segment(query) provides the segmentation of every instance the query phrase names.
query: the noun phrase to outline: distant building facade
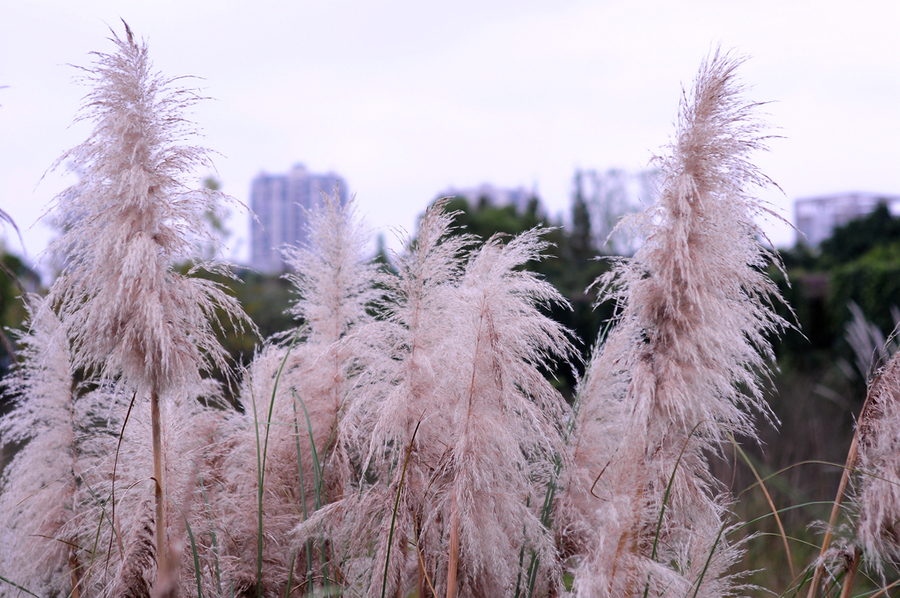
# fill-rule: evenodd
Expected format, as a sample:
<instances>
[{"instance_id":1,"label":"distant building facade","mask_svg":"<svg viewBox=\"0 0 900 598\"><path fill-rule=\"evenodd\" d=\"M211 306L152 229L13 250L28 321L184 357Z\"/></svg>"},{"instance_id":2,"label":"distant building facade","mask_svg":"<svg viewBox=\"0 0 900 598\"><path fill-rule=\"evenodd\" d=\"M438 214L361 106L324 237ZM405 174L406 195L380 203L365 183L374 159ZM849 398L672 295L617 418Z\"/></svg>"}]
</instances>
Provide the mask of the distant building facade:
<instances>
[{"instance_id":1,"label":"distant building facade","mask_svg":"<svg viewBox=\"0 0 900 598\"><path fill-rule=\"evenodd\" d=\"M311 173L301 164L297 164L286 174L274 174L260 173L251 183L250 207L256 219L251 218L250 245L250 267L262 273L275 273L283 271L285 267L280 249L284 245L300 245L306 241L307 211L322 203L323 193L330 194L338 192L342 206L347 203L347 185L343 178L334 173L320 174Z\"/></svg>"},{"instance_id":2,"label":"distant building facade","mask_svg":"<svg viewBox=\"0 0 900 598\"><path fill-rule=\"evenodd\" d=\"M477 187L463 188L451 187L439 194L439 197L461 197L466 199L471 206L476 207L483 201L494 207L515 206L516 210L521 213L526 212L529 201L537 195L535 191L529 191L523 187L513 188L500 188L487 183Z\"/></svg>"},{"instance_id":3,"label":"distant building facade","mask_svg":"<svg viewBox=\"0 0 900 598\"><path fill-rule=\"evenodd\" d=\"M835 228L845 225L851 221L868 215L880 204L886 204L892 216L900 216L900 195L893 195L859 192L846 193L798 199L794 201L795 222L800 234L799 241L814 247L832 235Z\"/></svg>"}]
</instances>

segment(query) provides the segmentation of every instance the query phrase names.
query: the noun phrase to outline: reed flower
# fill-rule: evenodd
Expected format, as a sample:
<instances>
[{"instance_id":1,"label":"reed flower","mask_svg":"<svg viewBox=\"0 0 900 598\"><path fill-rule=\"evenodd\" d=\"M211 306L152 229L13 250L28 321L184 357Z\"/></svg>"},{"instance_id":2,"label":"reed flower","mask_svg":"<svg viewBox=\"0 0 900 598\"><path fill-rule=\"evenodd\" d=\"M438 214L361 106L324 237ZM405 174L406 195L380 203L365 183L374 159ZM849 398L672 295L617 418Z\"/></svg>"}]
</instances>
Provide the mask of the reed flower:
<instances>
[{"instance_id":1,"label":"reed flower","mask_svg":"<svg viewBox=\"0 0 900 598\"><path fill-rule=\"evenodd\" d=\"M772 183L747 158L752 151L764 148L762 126L753 115L757 105L741 99L735 71L742 60L716 52L702 67L691 94L682 103L677 132L666 156L656 159L663 176L657 204L643 214L632 217L625 223L646 237L633 259L619 261L611 273L599 281L604 295L618 301L617 326L596 355L580 393L580 410L574 454L577 476L569 479L570 505L588 519L574 518L572 530L583 530L575 587L578 596L669 595L724 596L736 590L728 585L727 569L738 555L726 541L728 500L710 474L705 454L737 435L755 437L750 408L770 416L762 397L760 377L773 357L767 337L785 324L771 309L771 298L779 299L777 288L764 272L774 257L759 244L764 237L752 217L769 211L750 193L753 188Z\"/></svg>"},{"instance_id":2,"label":"reed flower","mask_svg":"<svg viewBox=\"0 0 900 598\"><path fill-rule=\"evenodd\" d=\"M22 586L66 593L81 585L90 559L90 534L80 534L80 526L96 519L98 502L91 491L115 445L110 431L117 425L111 411L111 396L106 387L90 389L76 383L69 348L57 317L41 298L31 297L28 302L30 311L29 330L19 338L21 364L4 382L6 396L12 398L14 409L0 420L0 436L7 445L22 443L23 447L4 471L0 493L0 575ZM10 588L0 585L0 596Z\"/></svg>"},{"instance_id":3,"label":"reed flower","mask_svg":"<svg viewBox=\"0 0 900 598\"><path fill-rule=\"evenodd\" d=\"M156 550L161 570L166 570L165 493L160 402L178 394L191 394L201 385L201 371L213 364L225 368L224 351L216 338L211 321L217 308L239 323L246 318L239 304L214 283L178 273L173 266L190 259L196 249L198 236L214 243L203 216L213 206L219 195L208 190L190 190L182 180L195 167L207 164L205 149L185 143L196 131L182 115L199 97L152 70L146 43L137 43L126 24L126 39L111 38L118 51L112 54L97 53L94 65L84 70L93 90L87 95L80 118L93 121L94 129L88 140L65 153L59 160L81 173L80 181L57 197L58 209L66 231L53 248L67 255L66 267L51 289L50 298L72 347L73 367L93 372L136 391L139 402L150 398L153 426L154 479L156 483Z\"/></svg>"},{"instance_id":4,"label":"reed flower","mask_svg":"<svg viewBox=\"0 0 900 598\"><path fill-rule=\"evenodd\" d=\"M900 441L896 432L900 427L900 358L896 352L887 364L872 381L867 402L858 424L858 466L859 472L855 501L858 512L856 535L866 561L879 571L883 571L883 562L894 563L900 561L900 459Z\"/></svg>"},{"instance_id":5,"label":"reed flower","mask_svg":"<svg viewBox=\"0 0 900 598\"><path fill-rule=\"evenodd\" d=\"M234 437L235 448L224 464L230 473L228 488L222 496L234 518L230 525L228 549L236 558L230 567L239 589L283 594L292 570L295 583L311 583L314 567L322 566L321 551L306 545L293 552L290 532L317 509L341 496L345 460L336 450L337 426L353 381L352 372L362 359L348 336L372 319L366 309L376 296L377 271L366 254L368 239L355 215L355 201L343 206L334 194L309 213L308 242L302 247L283 247L290 271L286 276L294 285L298 298L290 310L298 321L298 328L269 341L247 369L242 394L245 416L233 418L238 430ZM245 514L258 512L261 503L264 520Z\"/></svg>"},{"instance_id":6,"label":"reed flower","mask_svg":"<svg viewBox=\"0 0 900 598\"><path fill-rule=\"evenodd\" d=\"M298 544L332 530L335 544L349 554L353 565L347 573L350 582L374 597L384 585L390 592L404 584L417 569L415 556L405 549L414 532L416 506L429 484L427 466L416 463L438 463L445 447L418 438L418 426L424 414L441 419L443 411L435 400L444 334L452 324L451 290L462 272L461 252L473 239L464 235L449 236L453 216L445 213L443 201L428 209L419 224L418 234L407 253L396 258L399 275L383 282L385 297L378 309L387 317L361 328L351 341L358 355L368 355L350 393L338 430L339 450L356 461L356 467L348 471L343 499L326 506L299 528ZM411 464L407 478L403 456L409 448ZM374 541L374 557L370 560L365 545ZM400 502L393 518L391 513L395 499ZM435 430L442 428L436 419Z\"/></svg>"},{"instance_id":7,"label":"reed flower","mask_svg":"<svg viewBox=\"0 0 900 598\"><path fill-rule=\"evenodd\" d=\"M221 196L207 189L190 190L183 178L196 167L208 165L205 149L183 143L195 134L193 126L181 114L199 99L194 93L176 86L177 79L168 79L153 71L146 44L136 42L128 29L126 39L111 38L118 50L115 54L96 53L95 66L84 69L86 82L94 87L85 100L79 120L93 120L94 131L88 140L65 153L58 161L81 175L79 181L57 197L57 209L64 222L65 232L53 247L66 255L66 266L50 292L71 341L76 367L97 368L110 377L118 377L144 392L163 393L196 383L209 362L224 366L224 352L215 337L210 320L217 306L240 320L243 313L236 301L212 282L178 274L172 266L192 260L198 236L213 240L203 216Z\"/></svg>"},{"instance_id":8,"label":"reed flower","mask_svg":"<svg viewBox=\"0 0 900 598\"><path fill-rule=\"evenodd\" d=\"M556 561L552 537L538 511L557 459L561 454L566 404L539 370L553 359L567 359L573 350L566 331L539 311L539 307L564 300L550 285L519 267L539 257L546 245L537 229L503 244L499 235L464 257L473 237L451 234L452 214L445 213L442 201L427 210L408 253L397 258L399 274L387 282L386 320L361 328L355 339L377 358L366 363L350 396L347 415L339 424L340 438L348 454L363 457L359 478L347 484L357 491L328 507L299 529L301 540L326 528L339 528L333 536L348 552L357 587L371 596L406 591L416 582L421 596L431 590L458 596L513 596L533 556L542 558L544 577Z\"/></svg>"}]
</instances>

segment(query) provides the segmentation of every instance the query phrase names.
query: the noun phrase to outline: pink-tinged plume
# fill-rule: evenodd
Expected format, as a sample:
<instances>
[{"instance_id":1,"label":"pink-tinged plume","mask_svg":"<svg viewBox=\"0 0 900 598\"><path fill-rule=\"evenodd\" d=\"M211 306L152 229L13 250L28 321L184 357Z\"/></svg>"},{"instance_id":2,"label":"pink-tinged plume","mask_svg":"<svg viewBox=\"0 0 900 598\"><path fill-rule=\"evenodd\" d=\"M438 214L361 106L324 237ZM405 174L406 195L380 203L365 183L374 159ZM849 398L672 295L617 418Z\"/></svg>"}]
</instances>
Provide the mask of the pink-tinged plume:
<instances>
[{"instance_id":1,"label":"pink-tinged plume","mask_svg":"<svg viewBox=\"0 0 900 598\"><path fill-rule=\"evenodd\" d=\"M294 284L298 298L291 311L300 326L262 348L246 372L241 398L246 414L231 421L237 428L230 438L234 448L224 463L229 476L217 497L220 512L226 513L226 550L232 557L225 572L234 579L237 594L285 595L289 578L306 591L313 582L324 586L324 577L338 577L322 558L329 550L311 542L295 550L290 532L322 506L341 497L345 458L335 451L337 428L352 383L352 374L362 360L347 336L372 319L366 308L375 300L377 273L367 254L369 238L356 218L354 201L342 206L337 196L324 196L322 205L309 213L308 240L304 246L283 248L291 271L286 277ZM257 514L261 498L263 515L262 523ZM258 563L261 540L263 567ZM264 461L264 477L258 476Z\"/></svg>"},{"instance_id":2,"label":"pink-tinged plume","mask_svg":"<svg viewBox=\"0 0 900 598\"><path fill-rule=\"evenodd\" d=\"M113 54L96 53L95 65L85 69L85 80L94 88L86 97L80 119L94 122L94 130L88 140L65 153L58 161L79 174L79 181L57 197L57 215L66 231L53 247L66 256L66 266L51 290L51 298L73 343L76 367L97 368L110 377L119 377L141 390L162 393L199 383L200 373L210 362L224 366L224 351L216 339L210 319L218 306L233 318L244 319L239 303L212 282L179 274L173 266L191 261L201 240L215 242L204 216L222 195L206 189L190 190L183 181L196 167L209 165L204 149L183 142L196 134L192 124L181 115L200 98L153 71L146 44L138 44L126 27L127 39L111 38L119 50Z\"/></svg>"},{"instance_id":3,"label":"pink-tinged plume","mask_svg":"<svg viewBox=\"0 0 900 598\"><path fill-rule=\"evenodd\" d=\"M116 421L112 413L114 398L105 386L94 389L76 383L67 340L62 333L59 320L42 299L31 297L29 330L19 338L21 364L4 381L6 395L13 399L14 409L0 420L0 438L6 447L24 444L4 470L0 495L0 576L33 592L44 595L85 591L87 571L93 556L91 550L93 535L80 533L84 526L94 526L102 506L102 498L90 492L102 477L103 465L110 462L115 446ZM5 595L11 587L0 583L0 595Z\"/></svg>"},{"instance_id":4,"label":"pink-tinged plume","mask_svg":"<svg viewBox=\"0 0 900 598\"><path fill-rule=\"evenodd\" d=\"M676 135L666 156L657 159L663 177L657 205L625 222L646 238L633 258L619 261L613 271L599 282L605 296L618 300L617 326L595 354L580 393L572 469L562 509L564 547L575 555L575 596L729 596L740 590L727 571L740 552L727 540L728 497L709 473L706 451L716 451L734 435L755 437L751 408L768 415L759 380L773 355L767 337L785 325L773 312L770 301L781 299L765 270L774 258L758 241L764 236L752 218L768 211L751 193L754 188L772 183L747 159L751 152L765 147L762 126L754 115L757 105L741 99L735 71L742 60L716 53L702 66L692 92L682 103Z\"/></svg>"},{"instance_id":5,"label":"pink-tinged plume","mask_svg":"<svg viewBox=\"0 0 900 598\"><path fill-rule=\"evenodd\" d=\"M299 530L302 539L336 527L335 543L347 548L346 571L354 587L372 597L417 589L461 596L511 596L528 584L527 571L531 562L543 588L556 581L556 552L540 509L562 448L562 430L568 407L539 370L555 359L567 359L572 349L566 331L539 311L539 307L564 300L550 285L520 268L528 261L540 258L546 243L540 239L541 231L530 231L504 245L497 236L463 261L463 252L475 239L464 235L451 235L452 214L444 213L445 202L438 202L425 213L408 254L397 258L399 276L386 282L389 299L384 307L389 319L361 329L355 340L378 357L365 364L351 397L347 416L338 424L346 454L360 458L354 493L328 507Z\"/></svg>"},{"instance_id":6,"label":"pink-tinged plume","mask_svg":"<svg viewBox=\"0 0 900 598\"><path fill-rule=\"evenodd\" d=\"M883 563L895 563L900 561L900 434L900 353L896 353L878 374L872 382L864 411L861 415L858 427L858 468L860 472L855 500L858 513L856 532L866 561L877 570L883 570Z\"/></svg>"},{"instance_id":7,"label":"pink-tinged plume","mask_svg":"<svg viewBox=\"0 0 900 598\"><path fill-rule=\"evenodd\" d=\"M157 553L160 571L168 571L167 555L166 484L163 460L161 403L177 397L195 396L202 381L201 372L213 365L226 368L224 351L217 339L212 324L218 309L240 324L246 318L238 302L215 283L179 273L174 266L190 261L200 241L216 244L204 217L220 195L209 190L189 190L183 180L195 167L208 165L204 149L184 143L194 133L193 126L181 114L199 98L152 70L146 44L136 42L126 24L126 39L111 38L118 51L112 54L95 53L95 64L84 71L93 89L86 97L81 119L94 121L91 137L59 158L71 170L79 173L80 181L57 197L57 214L66 231L54 246L68 261L51 289L49 299L59 316L72 348L73 366L134 391L139 403L150 400L153 429L153 478L155 482Z\"/></svg>"}]
</instances>

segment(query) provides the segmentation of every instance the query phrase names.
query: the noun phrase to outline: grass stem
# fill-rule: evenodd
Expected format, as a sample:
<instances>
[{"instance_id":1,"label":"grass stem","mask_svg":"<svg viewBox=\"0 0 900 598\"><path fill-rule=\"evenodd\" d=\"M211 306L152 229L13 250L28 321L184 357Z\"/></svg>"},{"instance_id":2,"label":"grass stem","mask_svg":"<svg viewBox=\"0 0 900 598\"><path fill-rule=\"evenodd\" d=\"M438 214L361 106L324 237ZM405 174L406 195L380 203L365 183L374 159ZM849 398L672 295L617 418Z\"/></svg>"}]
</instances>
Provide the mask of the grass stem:
<instances>
[{"instance_id":1,"label":"grass stem","mask_svg":"<svg viewBox=\"0 0 900 598\"><path fill-rule=\"evenodd\" d=\"M155 488L156 534L157 564L157 571L161 572L168 571L167 547L165 539L166 521L165 514L162 445L161 441L162 427L158 392L155 386L151 391L151 414Z\"/></svg>"}]
</instances>

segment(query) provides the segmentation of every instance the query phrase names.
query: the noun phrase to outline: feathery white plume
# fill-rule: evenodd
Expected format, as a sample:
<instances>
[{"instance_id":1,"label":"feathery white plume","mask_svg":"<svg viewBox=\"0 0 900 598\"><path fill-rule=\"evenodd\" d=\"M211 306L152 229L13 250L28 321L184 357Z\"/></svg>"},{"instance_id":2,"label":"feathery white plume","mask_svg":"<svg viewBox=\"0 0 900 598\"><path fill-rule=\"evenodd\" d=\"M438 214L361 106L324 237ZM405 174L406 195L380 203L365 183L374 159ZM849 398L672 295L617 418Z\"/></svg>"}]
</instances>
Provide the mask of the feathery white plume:
<instances>
[{"instance_id":1,"label":"feathery white plume","mask_svg":"<svg viewBox=\"0 0 900 598\"><path fill-rule=\"evenodd\" d=\"M860 472L855 500L858 513L856 533L866 561L879 571L883 571L883 562L900 562L900 436L900 353L896 353L874 379L871 385L865 408L858 423L858 468Z\"/></svg>"},{"instance_id":2,"label":"feathery white plume","mask_svg":"<svg viewBox=\"0 0 900 598\"><path fill-rule=\"evenodd\" d=\"M233 438L235 449L224 464L229 471L228 488L221 497L235 518L228 525L231 538L228 548L235 558L229 566L238 587L255 592L258 584L265 593L284 594L292 562L295 583L310 583L308 566L321 567L321 551L305 546L293 554L290 532L322 505L342 495L343 458L335 452L337 425L352 383L351 373L361 360L347 336L372 319L366 309L375 298L376 269L366 254L368 240L355 216L355 201L342 206L337 195L324 197L323 205L310 212L307 245L283 248L291 272L286 276L294 285L299 296L291 311L301 326L285 336L281 345L266 345L248 368L242 394L246 415L234 420L239 428ZM265 454L262 533L264 570L263 580L258 580L257 551L261 522L247 513L257 513L259 497L259 471L262 450Z\"/></svg>"},{"instance_id":3,"label":"feathery white plume","mask_svg":"<svg viewBox=\"0 0 900 598\"><path fill-rule=\"evenodd\" d=\"M216 244L203 217L219 195L209 190L190 191L182 180L194 167L207 164L205 149L184 143L195 131L182 115L199 97L152 70L146 44L137 44L126 24L127 39L111 38L119 50L113 54L96 53L95 66L84 70L93 90L87 95L81 118L95 122L91 137L59 158L81 173L81 180L57 197L58 213L67 230L54 247L68 257L62 274L51 287L50 298L72 347L73 365L135 390L140 403L149 395L153 428L153 476L156 486L156 525L158 571L169 571L167 560L166 482L163 468L161 402L172 400L172 395L196 396L202 384L201 372L212 364L225 369L225 352L216 338L212 324L217 308L239 323L247 320L238 302L213 282L179 274L173 266L189 259L196 249L198 237Z\"/></svg>"},{"instance_id":4,"label":"feathery white plume","mask_svg":"<svg viewBox=\"0 0 900 598\"><path fill-rule=\"evenodd\" d=\"M80 173L80 181L57 197L57 211L67 230L53 246L68 259L62 274L53 285L50 296L73 343L76 367L97 368L110 376L120 376L134 386L163 393L199 383L199 373L210 361L223 366L224 352L215 337L210 321L217 306L239 321L245 318L238 303L212 282L181 275L172 266L192 259L198 237L214 241L203 215L221 195L208 190L188 190L183 178L195 168L208 163L204 149L183 143L194 134L193 127L182 115L199 97L152 70L147 45L134 42L129 30L127 39L112 38L119 51L113 54L96 53L95 66L83 70L93 89L87 96L80 119L95 122L91 138L66 153L57 161Z\"/></svg>"},{"instance_id":5,"label":"feathery white plume","mask_svg":"<svg viewBox=\"0 0 900 598\"><path fill-rule=\"evenodd\" d=\"M385 306L390 319L362 328L355 339L377 357L366 365L350 398L347 417L340 422L341 440L349 454L364 457L357 492L327 508L299 530L303 538L323 527L341 528L334 540L350 550L352 569L370 573L355 580L371 596L408 590L411 580L418 580L420 594L428 587L462 596L484 595L509 596L515 592L517 578L524 579L532 555L541 557L542 575L552 572L556 557L551 537L538 512L562 445L561 434L567 406L539 369L553 359L567 359L572 349L566 330L539 312L539 307L564 300L550 285L519 267L539 257L546 245L539 230L530 231L503 245L498 235L463 261L463 251L474 239L465 235L451 235L452 214L444 213L445 202L438 202L425 213L409 253L398 258L399 275L387 283L389 300Z\"/></svg>"},{"instance_id":6,"label":"feathery white plume","mask_svg":"<svg viewBox=\"0 0 900 598\"><path fill-rule=\"evenodd\" d=\"M766 371L765 358L773 358L767 335L785 326L771 308L771 298L779 299L777 288L764 271L774 257L759 244L762 233L752 217L768 211L751 193L752 188L772 183L747 159L750 152L765 147L761 124L753 117L756 104L742 100L734 72L742 60L716 53L702 66L691 96L683 101L677 131L668 156L657 159L663 176L659 200L652 209L627 221L647 237L633 259L619 261L613 271L600 281L606 296L618 300L617 326L595 358L582 390L575 452L576 474L570 477L567 505L580 514L573 517L573 541L583 542L575 585L578 596L652 594L729 596L727 569L736 557L725 538L727 500L719 496L703 452L716 449L732 435L756 436L748 406L772 417L762 398L759 376Z\"/></svg>"},{"instance_id":7,"label":"feathery white plume","mask_svg":"<svg viewBox=\"0 0 900 598\"><path fill-rule=\"evenodd\" d=\"M4 471L0 493L0 575L33 591L70 593L75 585L83 590L85 574L93 556L91 527L95 526L103 500L92 491L102 480L106 465L111 462L118 422L113 411L116 399L106 387L91 388L76 384L67 340L60 330L60 322L44 300L31 296L29 330L20 338L22 363L4 382L7 396L13 397L15 408L0 420L0 435L4 444L25 443ZM0 596L7 589L0 586Z\"/></svg>"}]
</instances>

